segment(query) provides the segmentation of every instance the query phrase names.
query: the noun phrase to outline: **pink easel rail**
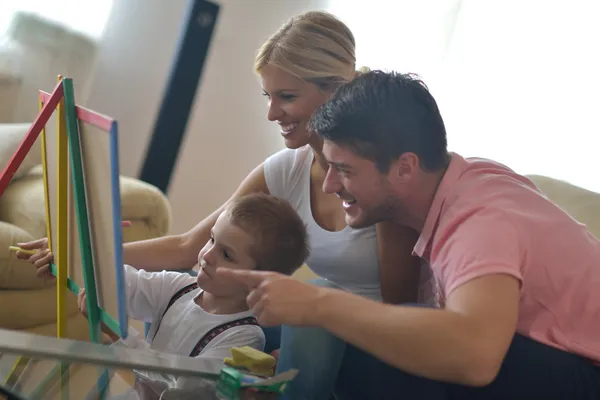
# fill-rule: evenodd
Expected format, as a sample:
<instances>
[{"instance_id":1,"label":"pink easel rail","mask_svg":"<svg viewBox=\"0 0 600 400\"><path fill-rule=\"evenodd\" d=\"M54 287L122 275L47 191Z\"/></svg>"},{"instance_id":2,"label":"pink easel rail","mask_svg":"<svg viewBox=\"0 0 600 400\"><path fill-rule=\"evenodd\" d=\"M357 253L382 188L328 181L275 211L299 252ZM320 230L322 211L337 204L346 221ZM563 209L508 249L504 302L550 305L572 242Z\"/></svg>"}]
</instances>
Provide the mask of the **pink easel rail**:
<instances>
[{"instance_id":1,"label":"pink easel rail","mask_svg":"<svg viewBox=\"0 0 600 400\"><path fill-rule=\"evenodd\" d=\"M27 133L0 176L0 196L4 193L19 167L30 150L63 96L63 88L60 82L56 86L52 95L46 93L46 100L43 107L30 127Z\"/></svg>"},{"instance_id":2,"label":"pink easel rail","mask_svg":"<svg viewBox=\"0 0 600 400\"><path fill-rule=\"evenodd\" d=\"M108 132L110 132L114 120L111 118L91 110L85 108L80 106L76 106L76 112L77 118L81 120L97 127ZM50 94L46 92L39 90L40 98L44 103L50 98Z\"/></svg>"}]
</instances>

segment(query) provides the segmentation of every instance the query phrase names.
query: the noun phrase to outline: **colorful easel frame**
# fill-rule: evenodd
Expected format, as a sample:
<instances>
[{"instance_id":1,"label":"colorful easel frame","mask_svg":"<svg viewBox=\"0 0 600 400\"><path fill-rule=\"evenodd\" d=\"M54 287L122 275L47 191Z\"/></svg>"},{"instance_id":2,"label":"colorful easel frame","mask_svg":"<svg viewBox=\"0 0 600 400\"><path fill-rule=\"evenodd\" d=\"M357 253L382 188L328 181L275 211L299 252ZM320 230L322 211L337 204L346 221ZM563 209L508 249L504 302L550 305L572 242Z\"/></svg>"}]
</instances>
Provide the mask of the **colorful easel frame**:
<instances>
[{"instance_id":1,"label":"colorful easel frame","mask_svg":"<svg viewBox=\"0 0 600 400\"><path fill-rule=\"evenodd\" d=\"M93 250L84 253L83 249L93 249L90 231L90 216L88 192L86 190L84 161L82 155L82 137L80 130L85 122L109 134L110 146L110 171L112 199L112 229L114 244L114 258L118 312L118 319L99 306L97 316L88 311L91 320L100 321L122 337L127 337L128 317L127 319L125 280L122 259L122 236L118 149L118 126L115 120L75 104L70 104L69 98L72 91L69 81L65 79L65 94L67 129L69 140L69 152L71 156L71 162L75 200L75 205L82 246L82 262L86 291L89 303L93 298L97 298L95 273L96 269L94 265ZM40 90L40 98L43 103L50 101L51 95ZM75 282L71 281L66 284L71 291L78 292ZM59 213L58 223L66 223L66 215ZM75 115L70 115L75 109ZM88 310L92 309L88 303ZM57 266L52 266L53 271Z\"/></svg>"},{"instance_id":2,"label":"colorful easel frame","mask_svg":"<svg viewBox=\"0 0 600 400\"><path fill-rule=\"evenodd\" d=\"M8 186L18 168L40 134L42 134L42 159L44 166L44 177L46 204L47 226L49 245L56 239L57 250L51 270L57 278L57 337L64 337L66 325L65 291L69 290L77 294L80 286L68 277L67 260L68 236L68 162L70 161L76 219L79 234L84 282L87 294L88 318L90 325L90 337L93 342L100 342L101 338L100 322L102 322L121 337L127 337L128 327L124 271L122 261L122 236L118 152L118 126L115 120L75 104L72 79L59 77L59 81L51 94L39 91L40 112L0 177L0 197ZM108 133L110 142L110 185L112 204L112 231L114 251L114 266L117 297L117 315L113 315L99 306L96 290L96 270L94 266L94 245L91 237L90 218L88 207L90 200L86 188L86 176L82 154L82 139L81 128L84 124L88 124ZM56 134L57 146L57 221L52 220L49 206L51 200L47 170L48 166L46 148L48 141L45 130L46 124L56 109L57 111L57 130ZM57 235L53 238L51 226L57 223Z\"/></svg>"},{"instance_id":3,"label":"colorful easel frame","mask_svg":"<svg viewBox=\"0 0 600 400\"><path fill-rule=\"evenodd\" d=\"M38 97L39 113L17 150L0 176L0 197L8 187L20 165L41 133L42 157L48 244L53 250L53 240L57 244L51 271L57 278L57 338L66 336L66 309L65 294L68 289L77 295L81 286L68 276L70 238L69 222L69 184L73 186L75 217L79 238L83 284L86 289L91 342L101 342L101 322L123 338L127 337L128 325L124 272L122 261L122 235L118 153L118 130L116 121L75 104L72 79L59 77L57 84L51 94L40 91ZM110 178L112 230L114 263L115 281L117 292L117 318L99 306L96 275L93 255L97 245L92 240L88 205L90 201L86 184L81 129L86 123L98 128L109 135ZM49 141L45 129L48 121L55 111L57 119L56 132L56 221L52 216L50 202L54 200L50 194L47 145ZM47 387L58 378L61 382L70 369L67 364L62 363L51 370L34 391L34 398L42 396ZM22 369L27 367L29 361L28 357L19 357L7 377L7 381L17 379ZM108 380L108 371L104 371L98 382L98 391L103 392ZM69 160L73 179L69 180ZM53 233L52 224L56 224L56 237ZM61 397L68 396L61 388ZM103 186L101 192L106 192Z\"/></svg>"}]
</instances>

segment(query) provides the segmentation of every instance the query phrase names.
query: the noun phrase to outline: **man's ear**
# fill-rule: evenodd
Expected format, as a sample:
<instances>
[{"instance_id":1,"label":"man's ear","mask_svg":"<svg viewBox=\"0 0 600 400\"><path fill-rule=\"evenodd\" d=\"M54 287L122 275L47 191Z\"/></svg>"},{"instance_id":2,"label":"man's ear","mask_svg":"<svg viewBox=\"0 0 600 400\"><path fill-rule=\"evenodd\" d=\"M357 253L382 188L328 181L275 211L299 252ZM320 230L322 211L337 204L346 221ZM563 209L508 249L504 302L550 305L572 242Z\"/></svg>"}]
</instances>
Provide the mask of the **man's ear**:
<instances>
[{"instance_id":1,"label":"man's ear","mask_svg":"<svg viewBox=\"0 0 600 400\"><path fill-rule=\"evenodd\" d=\"M406 152L401 155L397 160L392 163L390 170L392 177L402 183L405 183L409 181L418 173L419 169L419 160L416 154L410 152Z\"/></svg>"}]
</instances>

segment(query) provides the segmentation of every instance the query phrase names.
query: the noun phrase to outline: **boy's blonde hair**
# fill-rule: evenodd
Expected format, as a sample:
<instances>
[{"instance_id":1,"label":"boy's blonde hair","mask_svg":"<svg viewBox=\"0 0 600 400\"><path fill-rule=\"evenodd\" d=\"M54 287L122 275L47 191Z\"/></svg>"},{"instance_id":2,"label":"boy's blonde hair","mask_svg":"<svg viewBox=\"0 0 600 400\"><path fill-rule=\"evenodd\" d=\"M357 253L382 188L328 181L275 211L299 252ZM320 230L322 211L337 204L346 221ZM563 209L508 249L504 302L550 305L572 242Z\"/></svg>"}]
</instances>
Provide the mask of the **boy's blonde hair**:
<instances>
[{"instance_id":1,"label":"boy's blonde hair","mask_svg":"<svg viewBox=\"0 0 600 400\"><path fill-rule=\"evenodd\" d=\"M265 193L258 193L244 196L231 202L226 208L231 222L254 237L255 243L251 249L251 255L257 263L256 269L261 270L278 272L290 275L303 265L309 254L308 238L305 225L298 214L287 201Z\"/></svg>"},{"instance_id":2,"label":"boy's blonde hair","mask_svg":"<svg viewBox=\"0 0 600 400\"><path fill-rule=\"evenodd\" d=\"M356 72L355 41L354 36L348 27L331 13L312 11L293 17L265 42L259 50L255 59L255 70L258 74L267 65L274 65L299 78L315 84L323 89L334 89L351 80L361 72L367 72L367 67Z\"/></svg>"}]
</instances>

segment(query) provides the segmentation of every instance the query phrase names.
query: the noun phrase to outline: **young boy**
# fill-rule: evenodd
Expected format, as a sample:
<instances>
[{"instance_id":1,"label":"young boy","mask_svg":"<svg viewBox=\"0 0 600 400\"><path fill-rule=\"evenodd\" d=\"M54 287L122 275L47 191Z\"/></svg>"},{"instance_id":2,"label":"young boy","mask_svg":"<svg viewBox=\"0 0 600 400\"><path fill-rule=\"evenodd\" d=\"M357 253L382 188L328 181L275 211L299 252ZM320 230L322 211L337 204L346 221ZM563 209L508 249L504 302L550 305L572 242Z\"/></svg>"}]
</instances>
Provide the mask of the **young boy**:
<instances>
[{"instance_id":1,"label":"young boy","mask_svg":"<svg viewBox=\"0 0 600 400\"><path fill-rule=\"evenodd\" d=\"M122 340L110 331L104 330L114 340L126 346L200 358L204 369L217 374L222 367L224 358L229 357L231 347L250 346L262 351L265 343L264 333L249 310L246 301L248 290L246 286L223 282L214 274L217 268L276 271L290 275L305 262L309 252L306 228L299 216L287 201L263 194L250 194L234 201L219 216L212 230L210 239L198 255L199 271L197 278L183 273L168 271L150 273L125 265L127 289L127 307L129 318L152 323L146 342L134 333ZM85 292L81 291L78 298L80 310L85 314Z\"/></svg>"}]
</instances>

